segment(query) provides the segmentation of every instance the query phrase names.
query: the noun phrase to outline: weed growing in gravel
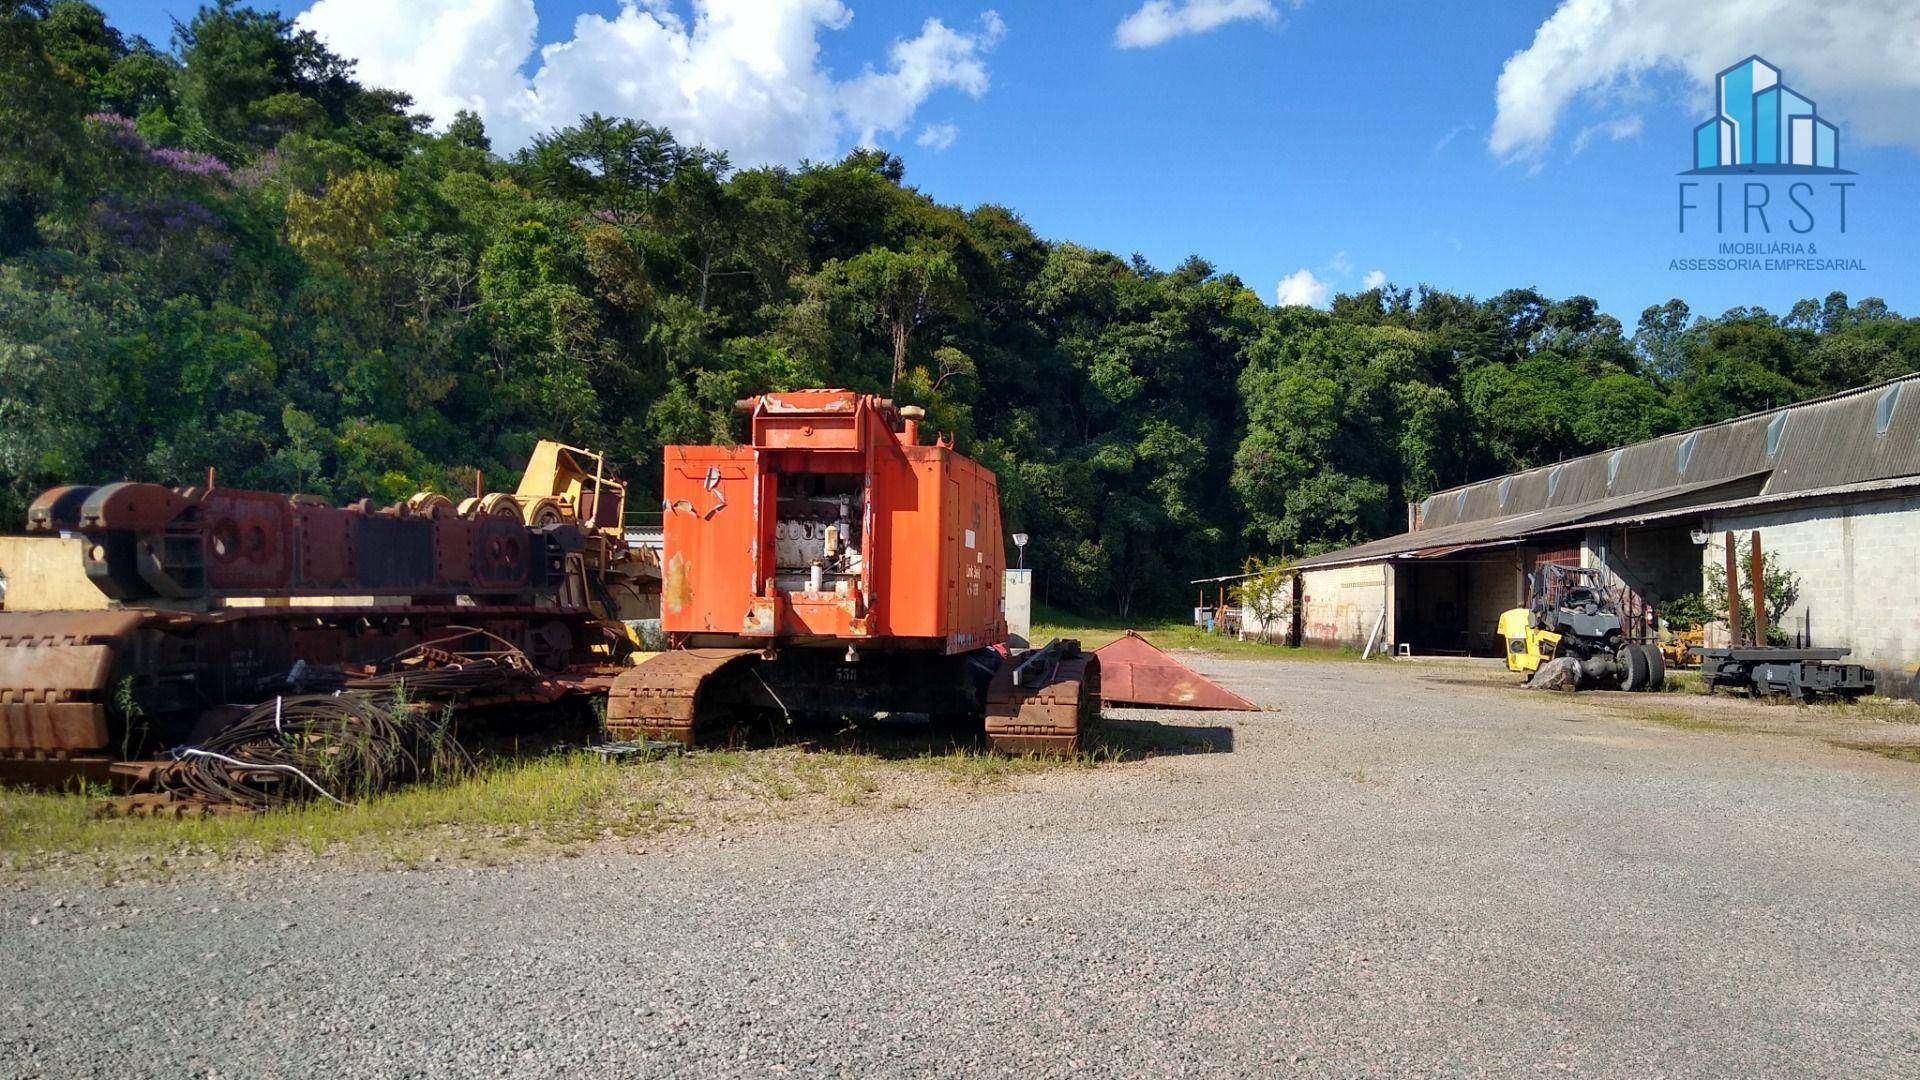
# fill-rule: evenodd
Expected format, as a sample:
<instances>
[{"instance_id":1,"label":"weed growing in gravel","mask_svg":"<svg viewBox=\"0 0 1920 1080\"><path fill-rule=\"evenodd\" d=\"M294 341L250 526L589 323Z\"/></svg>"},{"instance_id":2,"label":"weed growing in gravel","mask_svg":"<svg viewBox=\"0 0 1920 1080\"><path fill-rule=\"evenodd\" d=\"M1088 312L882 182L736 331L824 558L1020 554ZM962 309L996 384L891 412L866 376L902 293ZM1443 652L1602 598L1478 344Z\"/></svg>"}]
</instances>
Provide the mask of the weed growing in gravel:
<instances>
[{"instance_id":1,"label":"weed growing in gravel","mask_svg":"<svg viewBox=\"0 0 1920 1080\"><path fill-rule=\"evenodd\" d=\"M84 852L104 855L198 853L221 855L241 852L272 853L302 846L319 855L340 846L372 846L402 835L418 836L453 827L500 835L530 832L565 841L587 827L629 832L659 827L666 822L663 809L654 802L617 800L619 769L592 755L559 754L529 761L495 762L464 782L442 786L415 786L344 806L315 802L268 813L225 815L179 820L98 817L99 791L53 793L13 789L0 791L0 858L8 868L30 867L55 854Z\"/></svg>"},{"instance_id":2,"label":"weed growing in gravel","mask_svg":"<svg viewBox=\"0 0 1920 1080\"><path fill-rule=\"evenodd\" d=\"M1634 712L1635 717L1651 723L1681 730L1704 732L1738 732L1745 730L1739 725L1672 710L1648 710Z\"/></svg>"},{"instance_id":3,"label":"weed growing in gravel","mask_svg":"<svg viewBox=\"0 0 1920 1080\"><path fill-rule=\"evenodd\" d=\"M1693 670L1668 669L1661 692L1672 694L1703 694L1706 690L1706 685L1699 671Z\"/></svg>"},{"instance_id":4,"label":"weed growing in gravel","mask_svg":"<svg viewBox=\"0 0 1920 1080\"><path fill-rule=\"evenodd\" d=\"M1910 725L1920 724L1920 704L1910 700L1878 696L1859 698L1852 702L1822 701L1810 707L1832 717L1886 722Z\"/></svg>"},{"instance_id":5,"label":"weed growing in gravel","mask_svg":"<svg viewBox=\"0 0 1920 1080\"><path fill-rule=\"evenodd\" d=\"M1837 747L1868 752L1894 760L1920 764L1920 744L1885 742L1834 740L1831 744Z\"/></svg>"},{"instance_id":6,"label":"weed growing in gravel","mask_svg":"<svg viewBox=\"0 0 1920 1080\"><path fill-rule=\"evenodd\" d=\"M1004 756L963 749L956 749L945 752L930 751L922 756L907 759L906 764L911 768L937 776L952 784L967 788L978 788L1002 783L1015 776L1052 769L1075 763L1075 759Z\"/></svg>"},{"instance_id":7,"label":"weed growing in gravel","mask_svg":"<svg viewBox=\"0 0 1920 1080\"><path fill-rule=\"evenodd\" d=\"M571 851L588 842L776 815L798 802L859 807L885 791L889 779L915 773L943 776L962 788L977 789L1029 772L1109 761L1098 750L1067 760L1005 758L966 746L883 754L856 744L845 749L786 746L754 750L721 749L622 764L585 751L489 760L474 777L454 784L411 787L342 806L314 802L267 813L172 820L98 817L96 810L105 788L57 793L0 788L0 869L22 871L79 861L154 876L189 862L304 851L317 858L360 853L407 866L455 857L492 864L528 851Z\"/></svg>"}]
</instances>

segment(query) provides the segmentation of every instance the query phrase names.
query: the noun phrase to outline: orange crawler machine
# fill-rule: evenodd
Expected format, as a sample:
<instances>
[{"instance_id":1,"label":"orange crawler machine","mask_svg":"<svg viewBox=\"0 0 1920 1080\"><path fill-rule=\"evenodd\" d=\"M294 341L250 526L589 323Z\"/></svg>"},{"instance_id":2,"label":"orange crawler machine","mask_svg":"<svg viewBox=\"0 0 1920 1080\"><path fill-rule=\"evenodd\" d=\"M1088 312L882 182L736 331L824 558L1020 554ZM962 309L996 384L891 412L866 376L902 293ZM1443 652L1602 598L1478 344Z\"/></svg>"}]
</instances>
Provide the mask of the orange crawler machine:
<instances>
[{"instance_id":1,"label":"orange crawler machine","mask_svg":"<svg viewBox=\"0 0 1920 1080\"><path fill-rule=\"evenodd\" d=\"M1070 642L1009 656L1001 598L1004 564L996 478L943 441L920 442L918 408L896 409L890 400L843 390L808 390L757 396L738 403L751 417L751 442L738 446L667 446L665 454L661 622L671 648L619 676L612 688L607 712L610 731L692 743L697 730L762 715L850 717L920 712L946 722L984 723L997 749L1020 751L1068 751L1098 709L1098 661Z\"/></svg>"}]
</instances>

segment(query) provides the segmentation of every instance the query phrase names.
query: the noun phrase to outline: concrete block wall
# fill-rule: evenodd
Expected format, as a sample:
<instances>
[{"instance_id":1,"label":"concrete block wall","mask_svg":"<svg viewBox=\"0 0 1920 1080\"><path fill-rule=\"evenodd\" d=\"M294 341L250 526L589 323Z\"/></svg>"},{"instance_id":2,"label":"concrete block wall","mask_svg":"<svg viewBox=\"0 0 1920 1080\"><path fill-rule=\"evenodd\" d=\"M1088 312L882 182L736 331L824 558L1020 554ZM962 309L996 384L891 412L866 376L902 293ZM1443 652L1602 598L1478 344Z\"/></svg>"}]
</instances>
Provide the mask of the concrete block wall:
<instances>
[{"instance_id":1,"label":"concrete block wall","mask_svg":"<svg viewBox=\"0 0 1920 1080\"><path fill-rule=\"evenodd\" d=\"M1852 649L1851 659L1875 667L1884 694L1906 695L1920 667L1920 495L1858 501L1848 504L1714 515L1707 526L1715 534L1701 557L1724 562L1724 531L1731 529L1744 539L1750 531L1760 530L1763 548L1799 577L1799 598L1783 620L1789 634L1803 626L1803 615L1811 620L1811 644L1821 647L1837 646Z\"/></svg>"},{"instance_id":2,"label":"concrete block wall","mask_svg":"<svg viewBox=\"0 0 1920 1080\"><path fill-rule=\"evenodd\" d=\"M1392 568L1390 564L1376 563L1356 566L1302 571L1303 644L1322 646L1346 646L1358 649L1364 647L1383 611L1387 611L1392 600ZM1393 628L1389 623L1382 632L1383 637L1390 638Z\"/></svg>"},{"instance_id":3,"label":"concrete block wall","mask_svg":"<svg viewBox=\"0 0 1920 1080\"><path fill-rule=\"evenodd\" d=\"M1605 569L1608 585L1630 590L1644 601L1659 604L1684 594L1705 590L1699 546L1691 538L1692 522L1676 526L1636 528L1628 532L1620 530L1586 531L1583 544L1583 565Z\"/></svg>"}]
</instances>

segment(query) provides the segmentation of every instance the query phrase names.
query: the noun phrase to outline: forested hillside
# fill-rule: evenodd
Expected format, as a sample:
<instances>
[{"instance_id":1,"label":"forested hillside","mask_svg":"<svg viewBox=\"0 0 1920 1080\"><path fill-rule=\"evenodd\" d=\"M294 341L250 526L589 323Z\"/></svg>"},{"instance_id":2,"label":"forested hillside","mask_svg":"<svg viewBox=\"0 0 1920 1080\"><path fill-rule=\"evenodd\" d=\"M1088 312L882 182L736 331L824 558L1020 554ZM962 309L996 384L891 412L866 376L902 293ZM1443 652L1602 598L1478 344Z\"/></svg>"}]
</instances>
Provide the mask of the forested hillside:
<instances>
[{"instance_id":1,"label":"forested hillside","mask_svg":"<svg viewBox=\"0 0 1920 1080\"><path fill-rule=\"evenodd\" d=\"M1396 531L1406 502L1435 488L1905 372L1920 366L1920 323L1839 294L1776 314L1752 308L1699 319L1677 301L1645 311L1631 332L1584 297L1552 298L1521 287L1487 299L1392 287L1339 298L1330 312L1268 306L1249 285L1195 257L1170 269L1036 235L1013 208L942 206L912 188L898 156L862 149L837 162L742 170L637 118L589 116L513 155L495 153L478 118L418 116L405 96L356 83L351 65L273 15L224 4L195 13L165 48L120 36L89 3L0 0L0 527L15 528L31 495L52 483L129 478L188 483L212 465L232 484L390 501L422 488L461 491L476 467L505 482L541 435L604 448L639 489L656 489L662 444L735 438L734 399L758 391L821 384L892 392L1000 474L1008 522L1035 535L1029 554L1055 604L1123 611L1183 604L1186 578L1236 565L1247 552L1308 551Z\"/></svg>"}]
</instances>

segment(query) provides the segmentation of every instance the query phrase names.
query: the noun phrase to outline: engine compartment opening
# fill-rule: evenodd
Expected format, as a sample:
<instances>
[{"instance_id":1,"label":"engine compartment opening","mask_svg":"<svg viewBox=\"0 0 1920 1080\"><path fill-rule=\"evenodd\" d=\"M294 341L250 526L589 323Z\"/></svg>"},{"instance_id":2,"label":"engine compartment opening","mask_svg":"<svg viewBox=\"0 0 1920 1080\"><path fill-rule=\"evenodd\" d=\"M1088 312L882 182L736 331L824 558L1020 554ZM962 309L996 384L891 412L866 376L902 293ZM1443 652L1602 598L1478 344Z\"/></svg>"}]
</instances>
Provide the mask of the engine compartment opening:
<instances>
[{"instance_id":1,"label":"engine compartment opening","mask_svg":"<svg viewBox=\"0 0 1920 1080\"><path fill-rule=\"evenodd\" d=\"M851 473L785 473L777 478L774 530L774 577L777 590L808 595L847 596L856 588L864 568L865 539L862 528L865 515L864 476Z\"/></svg>"}]
</instances>

